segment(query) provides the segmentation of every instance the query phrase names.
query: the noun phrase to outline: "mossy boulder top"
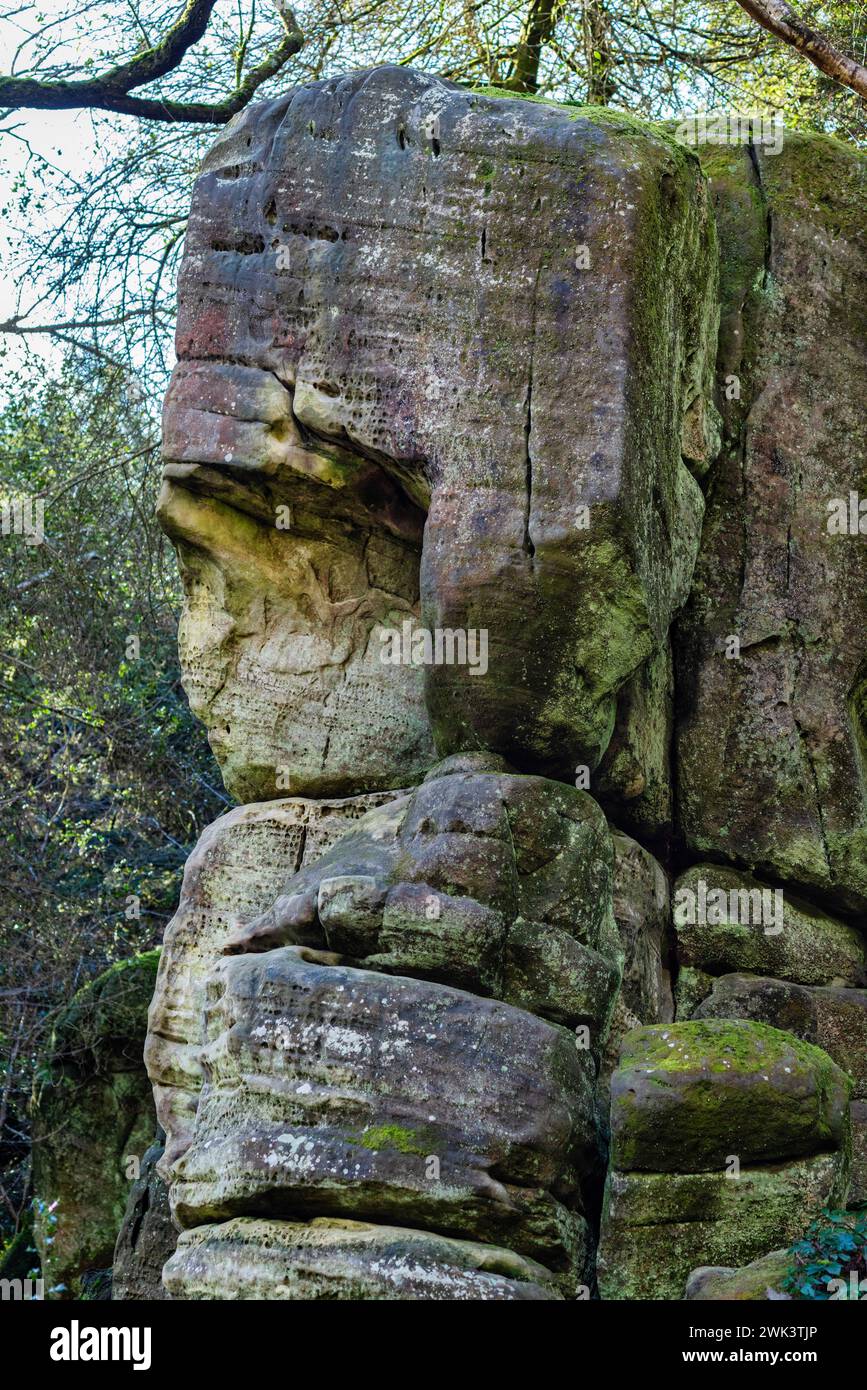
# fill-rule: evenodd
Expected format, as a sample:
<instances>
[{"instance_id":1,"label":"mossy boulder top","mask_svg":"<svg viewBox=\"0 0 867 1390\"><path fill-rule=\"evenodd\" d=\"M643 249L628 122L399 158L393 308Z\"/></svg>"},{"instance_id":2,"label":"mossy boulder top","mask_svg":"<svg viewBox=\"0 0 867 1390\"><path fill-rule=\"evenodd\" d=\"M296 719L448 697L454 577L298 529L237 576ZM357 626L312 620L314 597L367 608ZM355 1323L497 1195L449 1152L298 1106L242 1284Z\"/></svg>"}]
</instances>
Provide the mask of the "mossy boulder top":
<instances>
[{"instance_id":1,"label":"mossy boulder top","mask_svg":"<svg viewBox=\"0 0 867 1390\"><path fill-rule=\"evenodd\" d=\"M143 1040L147 1030L147 1014L156 981L161 949L156 948L114 964L76 993L58 1018L52 1035L51 1064L86 1069L128 1070L142 1068Z\"/></svg>"},{"instance_id":2,"label":"mossy boulder top","mask_svg":"<svg viewBox=\"0 0 867 1390\"><path fill-rule=\"evenodd\" d=\"M612 1166L621 1170L698 1172L727 1167L734 1156L744 1165L845 1148L847 1141L850 1080L822 1050L777 1029L751 1021L715 1019L645 1027L627 1034L612 1082Z\"/></svg>"}]
</instances>

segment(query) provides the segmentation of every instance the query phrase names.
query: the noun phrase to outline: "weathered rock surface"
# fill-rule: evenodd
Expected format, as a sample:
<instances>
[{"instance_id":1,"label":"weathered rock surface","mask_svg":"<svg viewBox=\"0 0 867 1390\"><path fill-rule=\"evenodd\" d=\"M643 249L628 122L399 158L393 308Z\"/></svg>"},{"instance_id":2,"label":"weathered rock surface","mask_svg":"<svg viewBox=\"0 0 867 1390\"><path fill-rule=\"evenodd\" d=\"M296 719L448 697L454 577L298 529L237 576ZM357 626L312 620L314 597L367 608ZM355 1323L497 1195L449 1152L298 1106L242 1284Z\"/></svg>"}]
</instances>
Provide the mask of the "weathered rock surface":
<instances>
[{"instance_id":1,"label":"weathered rock surface","mask_svg":"<svg viewBox=\"0 0 867 1390\"><path fill-rule=\"evenodd\" d=\"M366 968L426 978L501 999L571 1027L585 1025L595 1054L602 1047L619 984L623 951L612 911L613 849L608 827L599 806L584 792L563 784L499 770L499 759L487 755L458 755L434 767L419 790L369 814L324 856L287 881L273 905L228 941L228 951L257 951L292 942L334 952Z\"/></svg>"},{"instance_id":2,"label":"weathered rock surface","mask_svg":"<svg viewBox=\"0 0 867 1390\"><path fill-rule=\"evenodd\" d=\"M857 929L814 908L787 889L775 898L780 890L739 871L714 864L696 864L676 880L673 896L673 915L678 963L708 976L747 971L809 985L860 986L867 978L867 940ZM710 991L704 987L701 998Z\"/></svg>"},{"instance_id":3,"label":"weathered rock surface","mask_svg":"<svg viewBox=\"0 0 867 1390\"><path fill-rule=\"evenodd\" d=\"M593 1281L592 1248L608 1129L608 1080L619 1044L598 1272L603 1297L681 1297L691 1270L703 1289L799 1235L821 1206L845 1202L850 1166L849 1071L861 1092L867 949L856 915L867 907L865 565L859 538L828 531L828 503L857 489L866 469L864 159L823 138L788 136L783 153L705 150L722 257L699 160L661 132L624 117L475 92L403 69L385 68L312 84L241 113L218 138L198 178L181 279L177 366L166 403L162 518L180 553L186 597L180 644L186 685L235 795L269 802L235 811L202 837L167 942L148 1042L176 1214L188 1230L165 1271L173 1297L557 1298ZM707 856L678 879L672 930L667 877L662 862ZM690 900L724 889L725 907L690 915ZM854 1192L864 1153L856 1103ZM605 814L643 842L609 832Z\"/></svg>"},{"instance_id":4,"label":"weathered rock surface","mask_svg":"<svg viewBox=\"0 0 867 1390\"><path fill-rule=\"evenodd\" d=\"M674 1005L670 970L668 933L670 920L669 886L667 876L657 861L637 841L615 831L612 836L614 850L613 909L624 954L622 985L615 1004L601 1071L606 1088L611 1074L616 1067L622 1041L627 1034L640 1025L669 1022L674 1018Z\"/></svg>"},{"instance_id":5,"label":"weathered rock surface","mask_svg":"<svg viewBox=\"0 0 867 1390\"><path fill-rule=\"evenodd\" d=\"M782 152L710 147L701 152L717 212L721 257L722 322L717 375L726 423L724 447L709 476L702 543L691 598L678 627L676 648L678 804L682 834L693 853L709 853L823 891L829 902L862 911L867 903L867 815L864 768L867 643L867 550L860 535L829 534L829 503L863 490L867 457L867 353L867 235L863 215L867 178L866 156L834 140L787 131ZM725 640L740 639L740 655L728 660Z\"/></svg>"},{"instance_id":6,"label":"weathered rock surface","mask_svg":"<svg viewBox=\"0 0 867 1390\"><path fill-rule=\"evenodd\" d=\"M867 1101L855 1099L852 1103L850 1113L852 1129L852 1158L850 1186L848 1196L848 1205L853 1208L867 1206Z\"/></svg>"},{"instance_id":7,"label":"weathered rock surface","mask_svg":"<svg viewBox=\"0 0 867 1390\"><path fill-rule=\"evenodd\" d=\"M417 779L436 756L424 703L422 669L383 664L379 630L418 620L421 541L424 516L375 463L336 447L319 449L300 430L292 412L292 395L274 374L258 367L208 361L178 364L165 413L164 448L169 459L158 515L178 550L186 598L178 639L185 683L192 710L204 721L227 788L242 802L292 795L331 797L400 786ZM225 267L239 258L220 252L213 257Z\"/></svg>"},{"instance_id":8,"label":"weathered rock surface","mask_svg":"<svg viewBox=\"0 0 867 1390\"><path fill-rule=\"evenodd\" d=\"M711 386L716 324L714 227L695 157L655 129L630 120L467 91L406 69L388 67L313 84L244 111L215 142L197 182L181 277L176 371L166 404L164 521L181 548L188 598L181 645L191 696L238 795L273 795L272 767L289 766L295 793L356 792L379 785L385 729L391 728L390 786L409 780L425 758L417 666L374 667L382 629L413 618L421 523L420 616L427 630L486 630L487 663L428 665L425 700L440 754L487 747L535 770L569 776L578 762L596 765L612 734L617 690L665 642L670 619L687 595L701 524L702 494L682 461L684 438ZM290 529L275 539L275 512L291 509ZM316 696L315 727L301 705Z\"/></svg>"},{"instance_id":9,"label":"weathered rock surface","mask_svg":"<svg viewBox=\"0 0 867 1390\"><path fill-rule=\"evenodd\" d=\"M595 1161L592 1060L568 1031L512 1007L433 983L342 967L306 947L288 947L257 955L228 958L214 971L204 1062L208 1079L200 1099L193 1144L175 1166L171 1197L174 1214L184 1227L238 1215L347 1215L500 1242L558 1271L583 1266L584 1222L578 1213L581 1175Z\"/></svg>"},{"instance_id":10,"label":"weathered rock surface","mask_svg":"<svg viewBox=\"0 0 867 1390\"><path fill-rule=\"evenodd\" d=\"M762 1301L787 1300L790 1296L782 1291L781 1285L789 1271L791 1258L787 1249L781 1249L764 1256L739 1269L727 1267L699 1267L689 1275L684 1298L689 1301Z\"/></svg>"},{"instance_id":11,"label":"weathered rock surface","mask_svg":"<svg viewBox=\"0 0 867 1390\"><path fill-rule=\"evenodd\" d=\"M393 799L384 795L315 802L297 798L236 808L207 828L187 862L177 913L167 928L153 1001L150 1009L145 1059L153 1087L159 1121L166 1134L166 1150L160 1166L164 1175L189 1142L202 1075L199 1059L206 978L238 919L264 911L273 901L283 883L305 863L316 858L370 808Z\"/></svg>"},{"instance_id":12,"label":"weathered rock surface","mask_svg":"<svg viewBox=\"0 0 867 1390\"><path fill-rule=\"evenodd\" d=\"M163 1144L157 1141L146 1152L141 1163L140 1174L132 1186L115 1248L112 1273L112 1300L158 1301L167 1297L162 1280L163 1266L174 1252L178 1238L178 1232L172 1221L167 1187L156 1167L163 1153Z\"/></svg>"},{"instance_id":13,"label":"weathered rock surface","mask_svg":"<svg viewBox=\"0 0 867 1390\"><path fill-rule=\"evenodd\" d=\"M88 1273L109 1269L130 1188L129 1161L142 1158L152 1139L156 1123L153 1100L142 1057L148 1006L156 979L159 951L151 951L114 965L76 994L55 1024L43 1079L36 1093L33 1108L33 1184L35 1199L35 1237L48 1297L81 1298Z\"/></svg>"},{"instance_id":14,"label":"weathered rock surface","mask_svg":"<svg viewBox=\"0 0 867 1390\"><path fill-rule=\"evenodd\" d=\"M774 1242L788 1244L798 1238L824 1206L840 1206L845 1200L847 1171L841 1155L821 1154L785 1163L742 1168L738 1178L727 1177L722 1171L692 1174L668 1172L646 1173L609 1170L597 1264L600 1291L604 1299L683 1299L687 1276L701 1264L740 1266L761 1256Z\"/></svg>"},{"instance_id":15,"label":"weathered rock surface","mask_svg":"<svg viewBox=\"0 0 867 1390\"><path fill-rule=\"evenodd\" d=\"M330 1300L521 1301L555 1300L561 1297L549 1272L541 1266L496 1246L449 1239L428 1232L319 1217L308 1223L237 1218L216 1226L199 1227L181 1234L177 1251L166 1267L166 1285L172 1297L186 1299Z\"/></svg>"},{"instance_id":16,"label":"weathered rock surface","mask_svg":"<svg viewBox=\"0 0 867 1390\"><path fill-rule=\"evenodd\" d=\"M715 980L711 995L699 1005L692 1016L697 1019L753 1019L789 1033L822 1049L853 1080L853 1097L867 1100L867 990L827 987L812 988L778 980L733 973Z\"/></svg>"},{"instance_id":17,"label":"weathered rock surface","mask_svg":"<svg viewBox=\"0 0 867 1390\"><path fill-rule=\"evenodd\" d=\"M797 1238L823 1206L845 1202L850 1173L849 1080L824 1052L779 1030L744 1020L708 1020L643 1028L628 1036L611 1087L611 1164L606 1185L598 1259L599 1286L604 1298L681 1298L688 1273L700 1265L741 1266L775 1246Z\"/></svg>"},{"instance_id":18,"label":"weathered rock surface","mask_svg":"<svg viewBox=\"0 0 867 1390\"><path fill-rule=\"evenodd\" d=\"M795 1039L789 1033L749 1020L713 1019L640 1028L627 1036L611 1086L611 1165L622 1170L698 1172L723 1168L730 1154L744 1165L845 1148L848 1139L849 1079L821 1049Z\"/></svg>"}]
</instances>

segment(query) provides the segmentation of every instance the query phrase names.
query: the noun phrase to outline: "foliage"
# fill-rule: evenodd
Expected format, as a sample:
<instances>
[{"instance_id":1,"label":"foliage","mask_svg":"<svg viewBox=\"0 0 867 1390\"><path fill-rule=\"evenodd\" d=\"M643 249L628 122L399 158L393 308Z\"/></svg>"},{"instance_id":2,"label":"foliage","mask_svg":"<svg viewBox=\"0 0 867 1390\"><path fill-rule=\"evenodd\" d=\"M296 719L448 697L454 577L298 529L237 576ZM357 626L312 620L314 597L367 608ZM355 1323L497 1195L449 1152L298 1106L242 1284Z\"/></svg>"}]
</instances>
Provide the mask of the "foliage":
<instances>
[{"instance_id":1,"label":"foliage","mask_svg":"<svg viewBox=\"0 0 867 1390\"><path fill-rule=\"evenodd\" d=\"M174 559L152 516L158 477L155 423L134 384L116 367L69 362L58 379L20 378L0 418L0 494L39 496L45 501L45 542L29 546L20 534L0 535L0 745L5 773L0 802L0 868L4 883L0 914L0 1220L15 1228L28 1198L28 1100L44 1043L56 1016L80 987L112 963L157 944L177 899L180 871L199 830L228 804L202 730L192 718L180 687L175 638L178 597Z\"/></svg>"},{"instance_id":2,"label":"foliage","mask_svg":"<svg viewBox=\"0 0 867 1390\"><path fill-rule=\"evenodd\" d=\"M421 7L407 0L310 0L298 13L305 44L256 94L262 98L334 73L384 62L407 64L469 86L524 86L555 99L608 104L656 119L713 107L784 111L787 122L862 141L867 139L865 104L760 28L734 0L467 0L443 0ZM28 123L18 111L5 122L11 191L3 210L11 226L12 262L21 283L20 305L5 333L25 339L37 328L73 324L57 332L135 364L159 393L173 313L172 293L195 170L214 134L211 128L104 113L40 113ZM177 8L160 0L97 0L78 10L57 0L61 13L48 24L38 24L34 6L17 8L11 24L22 40L15 70L51 76L63 55L87 53L97 67L137 52L144 34L162 34ZM272 41L276 17L264 21L251 0L221 1L214 9L205 37L187 52L180 66L146 90L170 101L215 101L233 87L239 66L258 64ZM803 15L847 53L863 61L867 47L867 0L829 0L799 5ZM86 162L75 157L82 144L89 152Z\"/></svg>"},{"instance_id":3,"label":"foliage","mask_svg":"<svg viewBox=\"0 0 867 1390\"><path fill-rule=\"evenodd\" d=\"M858 1289L862 1280L867 1280L867 1210L856 1212L826 1210L810 1226L804 1236L791 1249L792 1268L783 1283L783 1290L793 1298L818 1301L829 1300L836 1296L841 1299L852 1297L852 1291ZM842 1281L842 1287L839 1283L829 1290L829 1281ZM867 1296L867 1281L862 1288Z\"/></svg>"}]
</instances>

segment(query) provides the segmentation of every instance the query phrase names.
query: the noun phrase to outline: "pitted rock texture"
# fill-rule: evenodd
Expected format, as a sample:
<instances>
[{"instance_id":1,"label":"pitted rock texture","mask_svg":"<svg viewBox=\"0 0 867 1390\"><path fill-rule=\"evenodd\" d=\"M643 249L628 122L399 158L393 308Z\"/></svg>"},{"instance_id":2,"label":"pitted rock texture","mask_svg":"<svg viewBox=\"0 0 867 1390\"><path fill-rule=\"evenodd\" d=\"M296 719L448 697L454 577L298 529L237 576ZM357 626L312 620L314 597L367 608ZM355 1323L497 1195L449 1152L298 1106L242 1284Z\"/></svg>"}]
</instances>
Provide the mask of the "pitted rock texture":
<instances>
[{"instance_id":1,"label":"pitted rock texture","mask_svg":"<svg viewBox=\"0 0 867 1390\"><path fill-rule=\"evenodd\" d=\"M419 670L383 664L379 629L419 621L419 560L424 515L374 463L336 448L322 453L300 433L292 414L292 396L274 375L233 363L180 363L166 407L163 446L169 459L159 506L160 521L177 546L186 598L178 637L184 682L193 711L205 722L228 789L242 802L294 794L324 798L399 786L417 779L435 758Z\"/></svg>"},{"instance_id":2,"label":"pitted rock texture","mask_svg":"<svg viewBox=\"0 0 867 1390\"><path fill-rule=\"evenodd\" d=\"M701 153L717 212L720 239L722 318L718 371L726 431L722 453L710 471L701 551L690 601L677 630L678 802L681 830L692 853L724 858L821 891L846 909L863 911L867 902L867 808L864 769L867 650L867 549L862 536L828 533L829 503L863 491L867 467L867 234L863 214L867 184L866 155L828 138L786 132L783 151L705 148ZM740 638L740 656L727 660L726 639ZM739 399L726 399L726 383L739 382Z\"/></svg>"},{"instance_id":3,"label":"pitted rock texture","mask_svg":"<svg viewBox=\"0 0 867 1390\"><path fill-rule=\"evenodd\" d=\"M564 1271L583 1264L584 1223L580 1215L580 1178L595 1160L592 1060L571 1033L525 1012L434 983L342 967L306 947L285 947L264 954L226 959L214 973L204 1061L208 1078L200 1100L193 1144L175 1166L171 1196L174 1215L183 1227L243 1214L355 1215L377 1221L420 1226L449 1235L482 1237Z\"/></svg>"},{"instance_id":4,"label":"pitted rock texture","mask_svg":"<svg viewBox=\"0 0 867 1390\"><path fill-rule=\"evenodd\" d=\"M562 1297L548 1271L539 1265L491 1245L449 1239L423 1231L372 1225L358 1221L318 1218L308 1223L237 1218L216 1226L199 1227L181 1234L177 1251L166 1267L165 1278L171 1297L182 1299L332 1300L517 1301L555 1300Z\"/></svg>"},{"instance_id":5,"label":"pitted rock texture","mask_svg":"<svg viewBox=\"0 0 867 1390\"><path fill-rule=\"evenodd\" d=\"M486 630L487 669L456 663L426 667L426 703L439 754L490 748L535 771L570 776L578 763L596 766L612 735L617 691L666 641L669 622L688 593L701 527L702 494L683 461L711 390L717 316L715 231L698 163L662 132L622 118L471 92L406 69L385 67L307 86L241 113L213 145L197 182L180 281L177 368L166 402L163 517L181 548L188 597L181 647L193 704L207 722L231 786L244 795L274 795L273 767L289 767L295 793L355 792L376 786L373 774L407 782L424 758L417 666L369 667L383 627L399 626L416 611L412 572L426 512L420 567L420 616L426 630ZM278 504L293 512L289 529L274 537ZM380 759L385 726L391 729L389 762ZM309 699L319 706L308 747Z\"/></svg>"},{"instance_id":6,"label":"pitted rock texture","mask_svg":"<svg viewBox=\"0 0 867 1390\"><path fill-rule=\"evenodd\" d=\"M624 953L612 911L613 853L611 837L602 811L585 792L546 779L497 770L500 760L490 755L458 755L437 766L417 791L370 813L322 858L287 881L272 906L225 943L227 952L259 951L290 942L333 952L368 969L423 977L505 1000L567 1026L586 1025L594 1054L603 1046L618 989Z\"/></svg>"},{"instance_id":7,"label":"pitted rock texture","mask_svg":"<svg viewBox=\"0 0 867 1390\"><path fill-rule=\"evenodd\" d=\"M266 910L286 878L322 853L356 820L372 807L390 801L388 794L317 802L297 799L238 807L208 826L186 864L178 911L167 928L154 995L149 1012L145 1060L154 1091L159 1121L167 1136L160 1171L167 1178L173 1162L190 1141L202 1074L199 1060L206 978L239 918Z\"/></svg>"}]
</instances>

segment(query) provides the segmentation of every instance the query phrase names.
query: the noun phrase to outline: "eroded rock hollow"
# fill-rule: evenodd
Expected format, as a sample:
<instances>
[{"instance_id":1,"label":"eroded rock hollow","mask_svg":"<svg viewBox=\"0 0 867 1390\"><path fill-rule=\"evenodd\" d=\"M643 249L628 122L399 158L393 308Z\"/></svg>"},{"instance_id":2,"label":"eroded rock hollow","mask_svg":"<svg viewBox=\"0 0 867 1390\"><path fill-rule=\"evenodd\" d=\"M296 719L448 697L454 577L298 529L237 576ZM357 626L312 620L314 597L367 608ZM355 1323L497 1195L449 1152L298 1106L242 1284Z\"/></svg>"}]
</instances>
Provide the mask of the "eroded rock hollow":
<instances>
[{"instance_id":1,"label":"eroded rock hollow","mask_svg":"<svg viewBox=\"0 0 867 1390\"><path fill-rule=\"evenodd\" d=\"M179 290L178 361L166 401L161 520L178 548L186 598L180 640L185 685L239 806L208 829L190 860L160 963L146 1055L166 1145L161 1163L180 1240L163 1273L168 1294L182 1298L540 1299L682 1297L694 1269L745 1266L785 1247L820 1208L863 1190L867 1097L865 955L865 624L867 565L862 539L829 528L830 504L867 485L864 159L829 139L788 135L782 150L685 148L668 131L616 114L478 92L389 66L311 85L243 111L215 142L197 181ZM701 1298L723 1284L701 1274Z\"/></svg>"}]
</instances>

